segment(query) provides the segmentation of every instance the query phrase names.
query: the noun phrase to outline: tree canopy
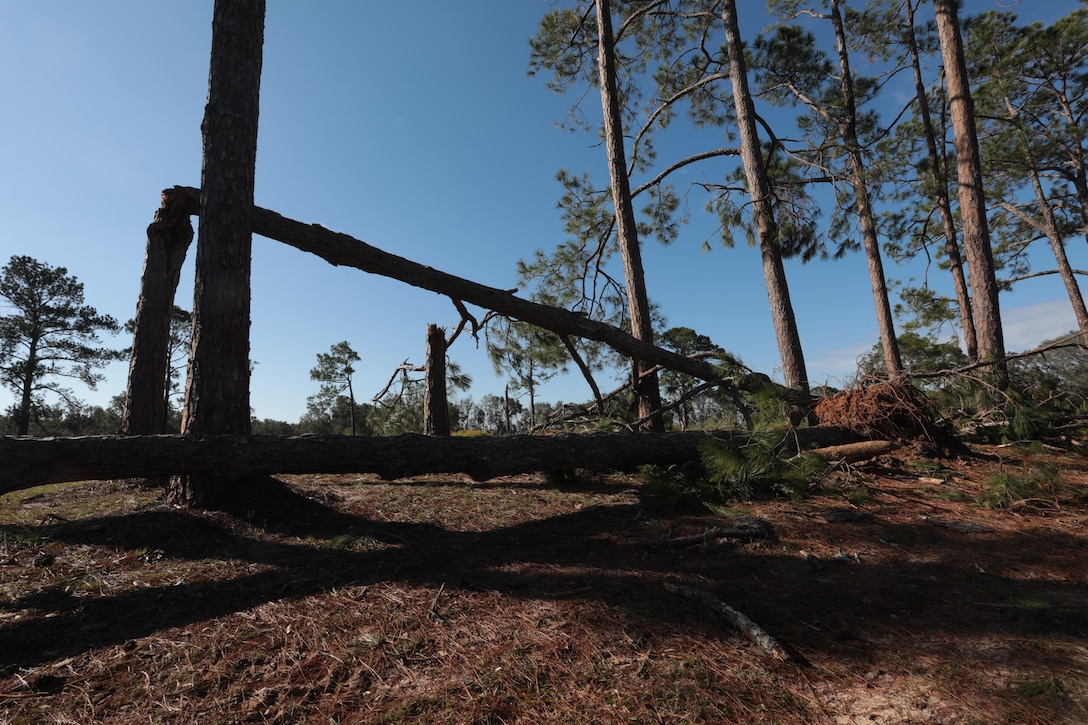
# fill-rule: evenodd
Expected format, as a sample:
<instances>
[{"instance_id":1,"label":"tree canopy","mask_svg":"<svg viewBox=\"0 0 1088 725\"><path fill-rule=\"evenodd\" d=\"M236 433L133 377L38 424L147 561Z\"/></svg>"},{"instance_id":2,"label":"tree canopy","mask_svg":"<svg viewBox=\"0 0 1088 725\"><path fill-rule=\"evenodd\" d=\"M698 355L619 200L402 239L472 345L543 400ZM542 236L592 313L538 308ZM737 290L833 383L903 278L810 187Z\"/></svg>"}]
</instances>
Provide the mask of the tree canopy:
<instances>
[{"instance_id":1,"label":"tree canopy","mask_svg":"<svg viewBox=\"0 0 1088 725\"><path fill-rule=\"evenodd\" d=\"M101 314L93 307L85 304L83 284L64 267L55 267L26 256L15 255L0 271L0 295L13 312L0 317L0 383L14 392L17 401L13 411L16 434L27 435L36 414L46 405L45 394L52 393L70 404L78 404L73 392L62 384L64 380L76 380L93 389L103 378L98 368L121 358L122 352L100 345L99 333L116 333L121 328L113 317Z\"/></svg>"}]
</instances>

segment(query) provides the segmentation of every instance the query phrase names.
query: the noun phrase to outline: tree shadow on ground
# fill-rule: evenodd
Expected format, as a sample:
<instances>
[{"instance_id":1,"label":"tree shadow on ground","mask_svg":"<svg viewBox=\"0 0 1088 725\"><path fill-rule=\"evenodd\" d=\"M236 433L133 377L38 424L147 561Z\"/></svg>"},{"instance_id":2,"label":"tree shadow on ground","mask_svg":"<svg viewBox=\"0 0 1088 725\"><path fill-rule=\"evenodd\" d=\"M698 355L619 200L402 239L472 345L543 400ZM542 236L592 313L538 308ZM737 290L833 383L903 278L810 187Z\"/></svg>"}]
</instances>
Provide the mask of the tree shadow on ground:
<instances>
[{"instance_id":1,"label":"tree shadow on ground","mask_svg":"<svg viewBox=\"0 0 1088 725\"><path fill-rule=\"evenodd\" d=\"M7 610L35 610L39 615L6 622L0 630L0 667L27 667L245 610L267 602L301 598L343 587L395 582L436 588L493 591L519 598L555 599L572 596L597 600L658 621L674 622L713 636L726 636L717 620L663 590L664 581L684 581L711 592L750 615L787 645L802 642L807 650L822 649L843 657L866 659L872 632L908 629L919 637L934 629L997 636L1026 626L1035 636L1088 634L1088 607L1082 582L1039 582L1017 575L1015 562L1084 548L1082 542L1061 532L991 533L968 537L950 534L921 522L915 526L874 521L842 525L855 541L893 542L904 555L879 561L827 562L817 568L790 547L766 542L686 548L652 547L653 541L687 525L704 525L708 519L660 518L658 528L647 528L641 506L619 501L485 531L457 531L426 523L377 521L350 513L286 488L247 510L245 518L158 507L131 513L65 522L50 529L51 538L70 547L110 547L121 553L154 552L158 558L207 564L197 576L124 591L75 596L64 582L7 603ZM244 562L251 573L226 578L216 575L215 564ZM340 547L343 539L367 543L363 551ZM987 561L1012 562L995 571ZM1022 602L1048 603L1033 610ZM805 525L792 523L796 535Z\"/></svg>"}]
</instances>

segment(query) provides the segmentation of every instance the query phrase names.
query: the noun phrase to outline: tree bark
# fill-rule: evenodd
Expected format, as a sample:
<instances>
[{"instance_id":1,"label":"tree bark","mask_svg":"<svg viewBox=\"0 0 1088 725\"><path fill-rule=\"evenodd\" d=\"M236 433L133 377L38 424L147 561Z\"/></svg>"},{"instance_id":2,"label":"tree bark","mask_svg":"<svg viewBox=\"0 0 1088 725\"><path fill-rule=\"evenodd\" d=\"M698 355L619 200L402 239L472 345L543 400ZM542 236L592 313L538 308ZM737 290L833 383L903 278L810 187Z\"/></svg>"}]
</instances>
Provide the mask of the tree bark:
<instances>
[{"instance_id":1,"label":"tree bark","mask_svg":"<svg viewBox=\"0 0 1088 725\"><path fill-rule=\"evenodd\" d=\"M771 187L759 142L754 105L748 84L743 46L740 34L735 0L723 0L722 9L730 66L730 73L739 134L741 139L741 155L753 208L753 213L763 263L764 273L786 386L797 389L807 395L810 390L799 333L786 279L780 247L777 240L779 231L773 212Z\"/></svg>"},{"instance_id":2,"label":"tree bark","mask_svg":"<svg viewBox=\"0 0 1088 725\"><path fill-rule=\"evenodd\" d=\"M944 246L953 280L966 354L969 360L978 359L977 337L966 276L963 269L963 262L956 234L955 223L949 196L946 157L937 151L937 137L932 121L928 99L922 77L921 64L916 40L913 0L904 0L907 16L906 37L911 55L915 84L915 89L930 165L930 176L935 204L941 217L944 236Z\"/></svg>"},{"instance_id":3,"label":"tree bark","mask_svg":"<svg viewBox=\"0 0 1088 725\"><path fill-rule=\"evenodd\" d=\"M1034 159L1029 159L1029 173L1039 209L1043 219L1043 230L1049 242L1056 261L1056 266L1070 300L1081 336L1081 344L1088 345L1088 310L1076 279L1066 251L1050 201L1045 194Z\"/></svg>"},{"instance_id":4,"label":"tree bark","mask_svg":"<svg viewBox=\"0 0 1088 725\"><path fill-rule=\"evenodd\" d=\"M1008 378L997 286L986 214L985 199L976 124L955 0L934 0L934 8L945 73L956 152L958 186L963 232L963 241L969 271L973 317L977 332L978 362L993 362L989 370L993 382L1002 389L1008 385Z\"/></svg>"},{"instance_id":5,"label":"tree bark","mask_svg":"<svg viewBox=\"0 0 1088 725\"><path fill-rule=\"evenodd\" d=\"M446 339L443 331L437 324L427 324L426 347L424 414L424 431L426 435L447 437L451 435L448 411L446 379Z\"/></svg>"},{"instance_id":6,"label":"tree bark","mask_svg":"<svg viewBox=\"0 0 1088 725\"><path fill-rule=\"evenodd\" d=\"M668 465L698 459L698 443L710 437L746 443L749 436L722 431L679 433L633 433L453 437L443 438L412 434L388 437L325 435L292 437L221 435L99 436L62 438L0 437L0 494L57 482L177 475L221 475L232 480L268 474L343 473L375 473L389 480L419 475L441 473L465 473L477 480L537 471L574 469L613 470L642 465ZM823 446L860 440L858 434L841 427L819 427L796 429L796 444Z\"/></svg>"},{"instance_id":7,"label":"tree bark","mask_svg":"<svg viewBox=\"0 0 1088 725\"><path fill-rule=\"evenodd\" d=\"M595 340L606 344L627 355L730 388L753 392L774 386L793 405L808 407L814 402L809 394L775 385L767 376L758 373L727 379L720 378L712 366L701 360L693 359L639 340L620 329L565 309L552 307L520 298L508 291L490 287L452 275L383 251L345 234L331 231L315 224L305 224L256 206L253 213L254 233L315 255L334 265L344 265L388 277L533 324L558 334ZM191 187L173 187L189 200L188 213L199 214L199 191Z\"/></svg>"},{"instance_id":8,"label":"tree bark","mask_svg":"<svg viewBox=\"0 0 1088 725\"><path fill-rule=\"evenodd\" d=\"M877 233L875 214L872 208L867 176L857 133L857 114L853 80L849 62L845 30L840 7L840 0L831 0L831 14L838 46L838 55L841 73L841 88L844 109L839 128L850 162L850 182L854 192L856 207L867 260L879 331L887 373L891 381L903 376L904 370L894 325Z\"/></svg>"},{"instance_id":9,"label":"tree bark","mask_svg":"<svg viewBox=\"0 0 1088 725\"><path fill-rule=\"evenodd\" d=\"M190 368L187 380L182 430L186 434L248 433L250 424L249 359L250 287L254 184L265 10L265 0L218 0L214 3L208 101L202 126L204 145ZM231 480L213 475L178 478L171 486L170 499L187 505L213 507L230 497Z\"/></svg>"},{"instance_id":10,"label":"tree bark","mask_svg":"<svg viewBox=\"0 0 1088 725\"><path fill-rule=\"evenodd\" d=\"M639 341L653 343L653 330L633 204L624 149L623 124L617 88L611 12L608 0L595 0L598 29L598 63L600 92L603 110L603 123L612 197L616 221L616 232L624 269L627 296L633 336ZM639 419L647 421L646 428L656 431L664 431L664 418L661 412L661 400L657 374L651 371L649 364L636 358L632 360L633 387L637 395Z\"/></svg>"},{"instance_id":11,"label":"tree bark","mask_svg":"<svg viewBox=\"0 0 1088 725\"><path fill-rule=\"evenodd\" d=\"M169 189L162 194L162 206L156 211L154 220L147 229L147 246L135 321L132 350L121 431L124 436L165 433L168 370L170 363L170 335L172 310L184 259L195 234L181 197Z\"/></svg>"}]
</instances>

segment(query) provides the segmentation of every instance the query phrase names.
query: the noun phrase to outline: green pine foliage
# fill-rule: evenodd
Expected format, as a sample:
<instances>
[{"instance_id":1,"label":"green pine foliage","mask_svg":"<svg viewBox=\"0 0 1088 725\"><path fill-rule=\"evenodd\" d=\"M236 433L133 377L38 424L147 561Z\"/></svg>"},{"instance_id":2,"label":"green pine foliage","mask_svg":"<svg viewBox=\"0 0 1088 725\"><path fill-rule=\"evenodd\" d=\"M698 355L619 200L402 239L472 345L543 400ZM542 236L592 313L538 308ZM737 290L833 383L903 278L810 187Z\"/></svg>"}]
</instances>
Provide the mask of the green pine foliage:
<instances>
[{"instance_id":1,"label":"green pine foliage","mask_svg":"<svg viewBox=\"0 0 1088 725\"><path fill-rule=\"evenodd\" d=\"M654 467L643 468L641 498L649 507L664 510L707 508L713 510L723 504L740 501L786 497L797 499L809 494L828 470L826 460L813 453L792 454L787 447L770 443L769 440L783 440L774 436L742 445L715 438L708 438L699 445L700 460L665 470Z\"/></svg>"}]
</instances>

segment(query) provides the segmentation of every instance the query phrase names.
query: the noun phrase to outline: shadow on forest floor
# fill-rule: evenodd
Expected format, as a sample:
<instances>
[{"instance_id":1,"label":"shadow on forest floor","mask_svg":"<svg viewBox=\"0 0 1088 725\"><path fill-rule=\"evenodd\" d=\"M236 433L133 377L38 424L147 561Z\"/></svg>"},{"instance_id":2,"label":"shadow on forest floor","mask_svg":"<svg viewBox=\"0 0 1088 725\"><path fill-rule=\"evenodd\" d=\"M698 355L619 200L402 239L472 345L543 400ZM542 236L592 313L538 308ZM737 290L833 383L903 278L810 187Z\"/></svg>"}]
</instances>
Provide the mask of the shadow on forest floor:
<instances>
[{"instance_id":1,"label":"shadow on forest floor","mask_svg":"<svg viewBox=\"0 0 1088 725\"><path fill-rule=\"evenodd\" d=\"M745 542L712 541L698 546L655 546L723 524L720 515L651 512L639 502L632 478L600 478L584 486L548 486L535 476L482 484L446 479L383 483L294 477L291 488L240 516L179 510L146 500L133 510L77 517L55 512L39 525L11 523L0 526L9 553L3 568L6 600L0 607L0 661L7 676L112 650L119 663L150 638L182 639L195 648L211 622L229 622L232 639L269 606L307 612L305 622L346 606L345 591L360 609L349 622L329 622L323 638L345 625L353 635L409 615L383 615L392 600L420 599L412 616L437 626L488 620L514 638L543 624L517 620L539 607L576 607L592 620L612 621L616 631L589 634L608 641L645 629L644 639L684 636L729 649L731 632L713 615L665 590L664 582L682 582L706 591L755 619L823 681L843 672L957 669L946 685L989 672L1006 672L1011 688L1017 672L1060 684L1044 711L1088 713L1088 657L1081 643L1088 634L1088 584L1083 566L1088 551L1084 507L1023 515L992 511L920 492L918 482L881 478L867 483L873 497L860 520L828 523L827 510L848 508L841 497L745 504L743 512L770 520L778 538ZM415 675L439 655L421 661L374 644L372 652L351 655L378 674L399 663ZM94 485L57 491L54 511L65 512L66 501L93 506ZM542 652L542 661L561 668L559 652ZM129 498L135 495L114 484L97 484ZM973 524L958 531L942 525L954 520ZM219 645L225 654L241 643L224 641ZM812 702L795 708L811 717ZM375 590L394 598L374 600Z\"/></svg>"}]
</instances>

